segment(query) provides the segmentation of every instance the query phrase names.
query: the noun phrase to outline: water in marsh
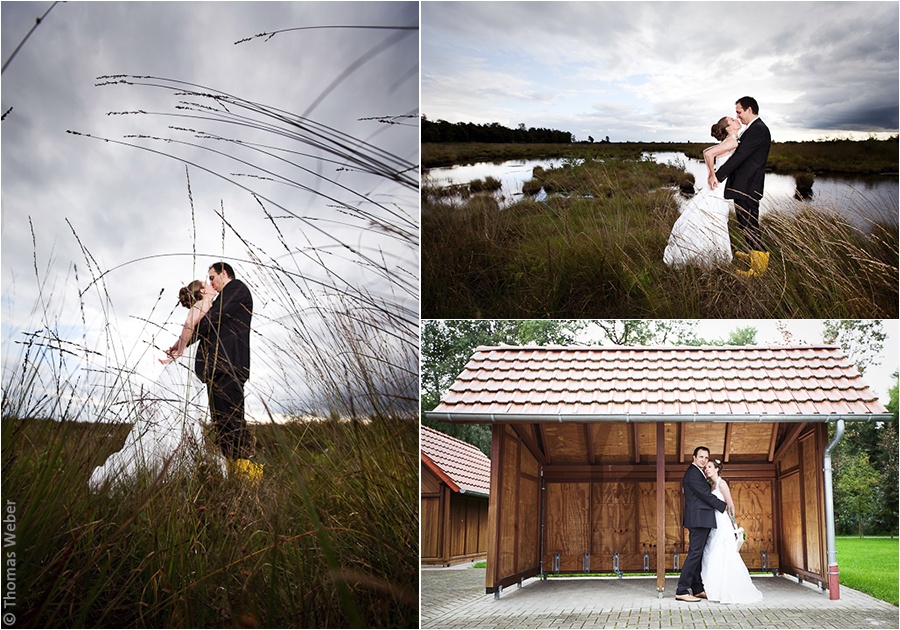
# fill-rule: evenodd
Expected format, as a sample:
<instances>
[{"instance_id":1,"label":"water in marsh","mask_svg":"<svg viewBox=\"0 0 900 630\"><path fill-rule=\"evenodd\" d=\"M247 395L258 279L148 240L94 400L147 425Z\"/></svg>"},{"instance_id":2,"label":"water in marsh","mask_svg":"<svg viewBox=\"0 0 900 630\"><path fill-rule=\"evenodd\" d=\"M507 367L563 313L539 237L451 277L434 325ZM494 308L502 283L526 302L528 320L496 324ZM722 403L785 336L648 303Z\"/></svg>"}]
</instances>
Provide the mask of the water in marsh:
<instances>
[{"instance_id":1,"label":"water in marsh","mask_svg":"<svg viewBox=\"0 0 900 630\"><path fill-rule=\"evenodd\" d=\"M867 230L873 222L898 225L898 179L896 175L853 176L849 175L817 175L812 188L813 197L801 201L795 198L796 182L792 175L766 173L765 193L760 206L761 217L771 211L796 212L805 204L827 212L839 215L860 229ZM659 163L678 164L695 176L695 190L707 187L707 169L705 163L676 152L659 152L644 154Z\"/></svg>"},{"instance_id":2,"label":"water in marsh","mask_svg":"<svg viewBox=\"0 0 900 630\"><path fill-rule=\"evenodd\" d=\"M859 176L817 175L813 188L813 197L802 202L794 198L796 185L793 176L773 173L767 173L765 194L761 207L761 215L776 210L783 212L797 212L804 202L814 207L841 215L862 229L867 229L873 221L897 225L898 219L898 180L896 175ZM549 159L514 160L491 163L482 163L429 169L426 174L426 183L439 187L465 184L474 180L494 177L502 182L502 188L495 194L502 208L523 198L522 185L532 178L533 167L540 166L546 169L558 167L565 161L560 158ZM676 152L644 153L646 158L662 163L678 164L694 175L697 189L706 186L706 168L704 163ZM542 191L535 199L540 200L546 196ZM680 194L679 199L686 201Z\"/></svg>"}]
</instances>

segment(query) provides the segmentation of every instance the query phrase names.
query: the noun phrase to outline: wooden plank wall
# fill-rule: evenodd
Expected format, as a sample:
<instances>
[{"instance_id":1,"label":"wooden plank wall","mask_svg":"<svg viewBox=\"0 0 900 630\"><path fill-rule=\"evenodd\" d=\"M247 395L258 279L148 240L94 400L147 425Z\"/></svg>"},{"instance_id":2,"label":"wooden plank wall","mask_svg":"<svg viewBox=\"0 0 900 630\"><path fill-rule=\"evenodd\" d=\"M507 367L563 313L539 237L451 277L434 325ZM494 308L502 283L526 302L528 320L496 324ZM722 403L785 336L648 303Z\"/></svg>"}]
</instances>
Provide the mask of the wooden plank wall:
<instances>
[{"instance_id":1,"label":"wooden plank wall","mask_svg":"<svg viewBox=\"0 0 900 630\"><path fill-rule=\"evenodd\" d=\"M780 515L778 532L781 552L780 570L806 580L827 584L826 550L824 514L824 476L822 463L827 437L827 424L813 424L799 436L798 440L788 448L778 465L778 490L780 497Z\"/></svg>"},{"instance_id":2,"label":"wooden plank wall","mask_svg":"<svg viewBox=\"0 0 900 630\"><path fill-rule=\"evenodd\" d=\"M443 547L441 542L442 526L441 511L442 495L441 490L444 485L426 466L420 465L421 474L420 481L421 493L420 527L421 535L421 548L420 553L422 562L428 564L443 562Z\"/></svg>"},{"instance_id":3,"label":"wooden plank wall","mask_svg":"<svg viewBox=\"0 0 900 630\"><path fill-rule=\"evenodd\" d=\"M460 561L486 554L487 550L487 526L488 498L463 495L456 493L450 493L449 561Z\"/></svg>"},{"instance_id":4,"label":"wooden plank wall","mask_svg":"<svg viewBox=\"0 0 900 630\"><path fill-rule=\"evenodd\" d=\"M613 572L615 554L619 553L619 569L625 572L641 572L644 568L644 555L648 554L650 572L656 571L657 528L656 515L656 482L623 480L619 481L551 482L546 483L546 537L543 560L546 571L550 571L555 553L560 553L560 572L583 572L585 552L590 553L589 572ZM768 552L768 566L777 566L778 553L775 543L773 481L735 481L730 483L738 507L737 518L748 537L740 554L750 569L762 569L762 551ZM681 528L683 505L680 480L668 480L665 484L665 564L668 571L674 570L675 554L680 554L680 565L684 561L689 542L688 533Z\"/></svg>"},{"instance_id":5,"label":"wooden plank wall","mask_svg":"<svg viewBox=\"0 0 900 630\"><path fill-rule=\"evenodd\" d=\"M488 518L488 555L485 586L488 593L539 573L540 527L541 510L540 495L540 471L538 461L509 425L494 425L492 441L491 491Z\"/></svg>"},{"instance_id":6,"label":"wooden plank wall","mask_svg":"<svg viewBox=\"0 0 900 630\"><path fill-rule=\"evenodd\" d=\"M421 466L421 510L420 514L421 530L421 563L426 564L451 564L485 556L487 551L488 497L461 494L452 491L425 466Z\"/></svg>"}]
</instances>

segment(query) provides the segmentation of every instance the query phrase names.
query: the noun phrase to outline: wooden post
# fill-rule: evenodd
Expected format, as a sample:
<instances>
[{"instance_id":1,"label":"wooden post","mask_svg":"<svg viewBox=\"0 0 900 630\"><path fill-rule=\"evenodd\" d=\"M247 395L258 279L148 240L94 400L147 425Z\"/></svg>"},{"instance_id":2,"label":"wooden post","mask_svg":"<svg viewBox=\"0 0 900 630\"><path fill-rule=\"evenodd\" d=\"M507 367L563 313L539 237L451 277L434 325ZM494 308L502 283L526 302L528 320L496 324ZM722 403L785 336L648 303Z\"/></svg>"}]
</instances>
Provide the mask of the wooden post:
<instances>
[{"instance_id":1,"label":"wooden post","mask_svg":"<svg viewBox=\"0 0 900 630\"><path fill-rule=\"evenodd\" d=\"M502 481L502 441L505 430L505 425L495 423L492 428L490 488L488 518L488 538L485 583L486 593L496 593L499 583L499 539Z\"/></svg>"},{"instance_id":2,"label":"wooden post","mask_svg":"<svg viewBox=\"0 0 900 630\"><path fill-rule=\"evenodd\" d=\"M657 542L657 586L658 596L662 598L665 588L665 426L664 422L657 422L656 474Z\"/></svg>"}]
</instances>

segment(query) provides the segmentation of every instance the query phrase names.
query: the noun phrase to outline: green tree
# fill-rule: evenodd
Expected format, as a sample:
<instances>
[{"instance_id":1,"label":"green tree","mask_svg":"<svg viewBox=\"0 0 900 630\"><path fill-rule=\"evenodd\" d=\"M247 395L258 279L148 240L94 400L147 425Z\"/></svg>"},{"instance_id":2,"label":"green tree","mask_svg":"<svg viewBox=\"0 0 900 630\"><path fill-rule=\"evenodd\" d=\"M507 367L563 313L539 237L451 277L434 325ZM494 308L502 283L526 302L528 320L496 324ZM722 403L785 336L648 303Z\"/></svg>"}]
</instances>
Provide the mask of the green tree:
<instances>
[{"instance_id":1,"label":"green tree","mask_svg":"<svg viewBox=\"0 0 900 630\"><path fill-rule=\"evenodd\" d=\"M450 320L442 321L424 320L422 324L421 351L421 411L430 411L439 404L441 396L450 386L463 369L477 347L507 344L512 345L570 345L585 326L584 322L572 320ZM425 419L423 414L423 424L475 445L486 454L490 456L491 427L487 425L472 425L444 423Z\"/></svg>"},{"instance_id":2,"label":"green tree","mask_svg":"<svg viewBox=\"0 0 900 630\"><path fill-rule=\"evenodd\" d=\"M883 350L883 345L886 338L881 320L826 320L823 326L823 341L827 344L838 345L846 352L848 357L863 375L869 366L878 364Z\"/></svg>"},{"instance_id":3,"label":"green tree","mask_svg":"<svg viewBox=\"0 0 900 630\"><path fill-rule=\"evenodd\" d=\"M835 490L835 502L840 504L841 510L836 512L836 518L844 530L854 529L860 538L873 522L876 513L873 507L878 505L879 483L878 473L872 466L866 453L857 452L843 456L840 470L836 471Z\"/></svg>"},{"instance_id":4,"label":"green tree","mask_svg":"<svg viewBox=\"0 0 900 630\"><path fill-rule=\"evenodd\" d=\"M603 344L607 342L617 345L635 346L640 345L661 345L669 343L692 345L701 345L691 342L696 340L696 322L685 320L588 320L588 331L594 327L599 331L594 343Z\"/></svg>"},{"instance_id":5,"label":"green tree","mask_svg":"<svg viewBox=\"0 0 900 630\"><path fill-rule=\"evenodd\" d=\"M895 536L898 532L898 516L900 516L900 500L898 500L898 488L900 488L900 463L898 463L898 454L900 454L900 444L898 438L898 372L893 374L894 384L890 391L890 400L886 407L893 417L881 428L882 436L880 442L882 446L879 453L880 487L882 502L875 524L877 532Z\"/></svg>"},{"instance_id":6,"label":"green tree","mask_svg":"<svg viewBox=\"0 0 900 630\"><path fill-rule=\"evenodd\" d=\"M834 466L836 478L844 474L844 467L857 465L859 455L864 455L876 473L876 491L873 497L874 503L868 507L870 515L863 522L871 532L894 534L897 530L898 500L898 429L895 385L890 392L892 398L888 408L894 415L894 419L885 423L864 422L847 423L844 437L838 447L835 457ZM827 344L838 345L863 375L869 367L880 364L886 337L881 320L827 320L823 327L823 341ZM853 513L853 508L845 503L846 495L835 492L835 514Z\"/></svg>"}]
</instances>

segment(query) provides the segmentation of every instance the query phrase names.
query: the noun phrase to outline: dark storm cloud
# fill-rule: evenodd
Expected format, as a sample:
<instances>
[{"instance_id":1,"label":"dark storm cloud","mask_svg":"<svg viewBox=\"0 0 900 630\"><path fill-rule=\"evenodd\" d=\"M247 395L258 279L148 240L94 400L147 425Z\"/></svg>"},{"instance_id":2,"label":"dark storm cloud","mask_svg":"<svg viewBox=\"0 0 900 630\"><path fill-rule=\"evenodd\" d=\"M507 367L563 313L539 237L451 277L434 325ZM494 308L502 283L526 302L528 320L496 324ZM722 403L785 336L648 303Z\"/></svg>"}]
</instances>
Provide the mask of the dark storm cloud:
<instances>
[{"instance_id":1,"label":"dark storm cloud","mask_svg":"<svg viewBox=\"0 0 900 630\"><path fill-rule=\"evenodd\" d=\"M195 83L293 113L308 111L310 119L360 139L374 139L380 148L416 163L419 138L415 127L384 125L371 117L418 114L418 31L323 29L288 32L235 45L236 41L264 32L293 27L364 25L416 26L419 6L412 2L73 2L57 4L2 75L2 109L14 108L2 124L2 274L4 305L4 340L27 323L38 292L34 269L35 248L40 276L56 287L60 324L80 329L79 296L61 288L79 270L78 290L90 281L89 263L105 271L111 305L87 303L87 328L102 327L106 316L114 318L123 348L140 347L134 321L152 312L161 288L167 313L179 286L204 274L208 263L220 258L247 258L248 243L274 256L284 249L280 238L294 247L314 248L329 269L312 262L303 269L315 281L325 281L330 273L377 293L391 290L335 240L353 244L353 252L378 252L415 270L415 255L378 230L341 212L341 203L378 212L373 201L411 213L418 197L381 178L344 169L319 159L291 154L311 174L294 167L291 185L252 178L254 168L194 147L123 136L142 134L197 143L272 169L276 162L233 145L201 141L169 126L189 127L251 142L284 146L285 138L239 125L174 117L179 98L174 91L134 85L95 86L101 74L149 75ZM2 2L2 55L4 60L50 3ZM239 184L275 201L306 221L285 222L280 236L256 199ZM172 156L68 134L69 130L134 144ZM316 175L324 176L370 198L368 202ZM189 167L192 197L188 197L185 161L200 165ZM246 262L235 266L246 278L254 269ZM146 111L144 115L108 116L108 112ZM267 202L267 210L275 216L286 213ZM224 212L229 227L224 227L218 213ZM232 181L202 170L201 165Z\"/></svg>"},{"instance_id":2,"label":"dark storm cloud","mask_svg":"<svg viewBox=\"0 0 900 630\"><path fill-rule=\"evenodd\" d=\"M830 135L853 131L896 131L897 117L891 106L897 100L898 68L898 3L885 2L483 2L423 3L423 113L450 121L528 119L530 124L563 124L581 138L603 126L615 139L697 140L708 135L709 124L733 109L734 100L747 93L758 98L763 116L779 138ZM525 97L517 108L510 98L492 98L491 89L498 95L511 91L557 95L552 103L529 107Z\"/></svg>"}]
</instances>

